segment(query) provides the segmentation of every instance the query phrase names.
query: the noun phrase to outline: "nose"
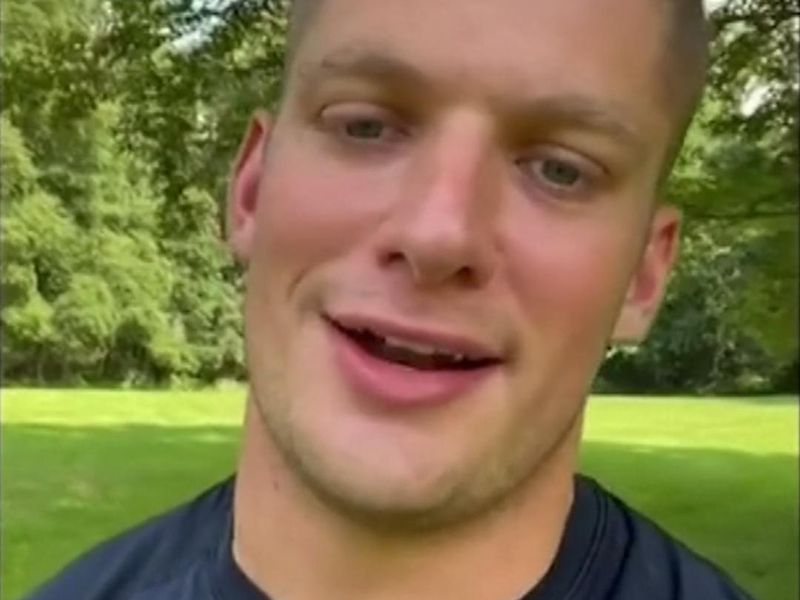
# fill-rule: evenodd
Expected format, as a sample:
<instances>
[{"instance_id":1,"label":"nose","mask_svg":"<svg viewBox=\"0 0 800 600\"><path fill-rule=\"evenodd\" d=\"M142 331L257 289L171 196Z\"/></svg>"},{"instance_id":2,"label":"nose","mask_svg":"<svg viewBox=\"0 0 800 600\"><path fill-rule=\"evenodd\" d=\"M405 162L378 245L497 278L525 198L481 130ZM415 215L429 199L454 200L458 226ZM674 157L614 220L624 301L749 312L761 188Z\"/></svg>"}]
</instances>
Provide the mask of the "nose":
<instances>
[{"instance_id":1,"label":"nose","mask_svg":"<svg viewBox=\"0 0 800 600\"><path fill-rule=\"evenodd\" d=\"M406 269L418 287L432 287L454 283L461 286L477 287L485 284L493 275L497 261L493 238L494 223L500 192L487 129L473 119L456 119L420 145L403 176L390 217L386 222L379 254L383 266Z\"/></svg>"}]
</instances>

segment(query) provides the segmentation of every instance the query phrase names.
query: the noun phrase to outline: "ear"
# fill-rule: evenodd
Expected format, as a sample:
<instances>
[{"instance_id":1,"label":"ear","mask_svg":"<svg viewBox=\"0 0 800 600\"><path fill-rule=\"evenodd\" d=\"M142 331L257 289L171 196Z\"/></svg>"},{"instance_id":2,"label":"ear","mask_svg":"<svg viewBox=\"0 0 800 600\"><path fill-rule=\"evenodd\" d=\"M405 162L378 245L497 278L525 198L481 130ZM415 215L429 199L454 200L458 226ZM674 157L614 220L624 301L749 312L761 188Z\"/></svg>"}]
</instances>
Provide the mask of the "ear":
<instances>
[{"instance_id":1,"label":"ear","mask_svg":"<svg viewBox=\"0 0 800 600\"><path fill-rule=\"evenodd\" d=\"M254 238L259 190L263 167L263 160L272 126L270 116L266 112L258 111L252 117L234 163L229 185L227 203L227 236L228 244L236 258L246 263L250 257Z\"/></svg>"},{"instance_id":2,"label":"ear","mask_svg":"<svg viewBox=\"0 0 800 600\"><path fill-rule=\"evenodd\" d=\"M621 344L635 344L644 340L656 316L664 296L669 276L678 254L681 215L678 209L672 206L659 206L652 218L645 249L636 270L633 275L617 322L613 332L611 342Z\"/></svg>"}]
</instances>

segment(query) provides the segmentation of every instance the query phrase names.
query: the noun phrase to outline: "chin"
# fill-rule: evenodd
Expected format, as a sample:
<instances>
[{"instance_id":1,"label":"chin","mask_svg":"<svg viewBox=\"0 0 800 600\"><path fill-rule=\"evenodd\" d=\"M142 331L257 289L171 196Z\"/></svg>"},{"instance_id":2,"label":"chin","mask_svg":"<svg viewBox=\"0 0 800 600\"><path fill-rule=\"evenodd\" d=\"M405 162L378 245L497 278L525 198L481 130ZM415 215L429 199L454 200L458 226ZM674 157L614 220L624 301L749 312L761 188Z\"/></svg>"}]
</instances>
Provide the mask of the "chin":
<instances>
[{"instance_id":1,"label":"chin","mask_svg":"<svg viewBox=\"0 0 800 600\"><path fill-rule=\"evenodd\" d=\"M462 470L440 455L432 447L415 447L392 439L376 440L372 443L327 437L307 436L304 444L297 438L295 466L301 468L304 479L316 490L343 499L351 498L352 502L389 511L393 506L417 510L435 506L447 500L460 478L459 474Z\"/></svg>"},{"instance_id":2,"label":"chin","mask_svg":"<svg viewBox=\"0 0 800 600\"><path fill-rule=\"evenodd\" d=\"M351 522L376 530L411 532L424 529L429 531L467 521L503 502L528 475L530 463L504 464L501 469L490 463L510 457L495 455L495 461L484 461L478 455L455 456L444 447L421 444L415 447L401 443L397 439L385 438L368 443L354 444L351 438L322 435L322 421L296 422L272 437L290 471L324 506Z\"/></svg>"},{"instance_id":3,"label":"chin","mask_svg":"<svg viewBox=\"0 0 800 600\"><path fill-rule=\"evenodd\" d=\"M421 485L417 482L409 482L403 476L391 477L391 473L359 473L325 472L326 466L318 465L317 471L309 464L302 474L308 486L323 503L351 521L365 525L371 529L405 531L428 530L449 525L477 512L476 507L466 505L458 492L458 486L444 481L437 484Z\"/></svg>"},{"instance_id":4,"label":"chin","mask_svg":"<svg viewBox=\"0 0 800 600\"><path fill-rule=\"evenodd\" d=\"M277 369L263 363L250 379L272 444L290 474L326 506L351 521L398 530L433 529L465 521L499 505L535 473L547 446L530 434L520 418L513 419L502 410L505 386L481 389L471 398L445 406L417 412L394 411L365 401L340 377L321 327L311 319L298 330L294 344L280 352L280 343L273 349L260 348L258 356L267 357L270 364L279 362L283 368ZM310 364L315 366L313 373L307 371Z\"/></svg>"}]
</instances>

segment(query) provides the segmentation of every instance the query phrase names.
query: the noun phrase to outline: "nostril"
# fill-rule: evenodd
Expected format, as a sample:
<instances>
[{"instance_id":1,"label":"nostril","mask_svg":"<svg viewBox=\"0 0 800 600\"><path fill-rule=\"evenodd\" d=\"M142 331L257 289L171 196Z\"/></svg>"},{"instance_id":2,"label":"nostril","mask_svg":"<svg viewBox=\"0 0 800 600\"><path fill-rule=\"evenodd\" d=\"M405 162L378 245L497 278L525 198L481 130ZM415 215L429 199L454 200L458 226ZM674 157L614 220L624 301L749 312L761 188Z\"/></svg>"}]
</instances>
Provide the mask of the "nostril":
<instances>
[{"instance_id":1,"label":"nostril","mask_svg":"<svg viewBox=\"0 0 800 600\"><path fill-rule=\"evenodd\" d=\"M484 232L473 232L444 227L433 228L413 227L414 223L397 222L383 234L382 239L375 247L374 259L380 268L394 271L412 279L415 285L427 287L445 285L473 288L479 287L492 277L495 264L495 249Z\"/></svg>"},{"instance_id":2,"label":"nostril","mask_svg":"<svg viewBox=\"0 0 800 600\"><path fill-rule=\"evenodd\" d=\"M476 272L472 267L464 266L456 273L455 277L459 283L465 286L469 287L473 287L478 286L480 282Z\"/></svg>"},{"instance_id":3,"label":"nostril","mask_svg":"<svg viewBox=\"0 0 800 600\"><path fill-rule=\"evenodd\" d=\"M416 284L437 283L444 283L446 279L463 287L479 287L481 278L476 269L468 265L463 265L454 269L443 261L425 261L420 257L412 258L399 251L385 252L379 258L381 267L394 267L405 265Z\"/></svg>"},{"instance_id":4,"label":"nostril","mask_svg":"<svg viewBox=\"0 0 800 600\"><path fill-rule=\"evenodd\" d=\"M398 251L384 253L381 257L381 266L389 266L396 263L401 262L406 262L406 260L402 253Z\"/></svg>"}]
</instances>

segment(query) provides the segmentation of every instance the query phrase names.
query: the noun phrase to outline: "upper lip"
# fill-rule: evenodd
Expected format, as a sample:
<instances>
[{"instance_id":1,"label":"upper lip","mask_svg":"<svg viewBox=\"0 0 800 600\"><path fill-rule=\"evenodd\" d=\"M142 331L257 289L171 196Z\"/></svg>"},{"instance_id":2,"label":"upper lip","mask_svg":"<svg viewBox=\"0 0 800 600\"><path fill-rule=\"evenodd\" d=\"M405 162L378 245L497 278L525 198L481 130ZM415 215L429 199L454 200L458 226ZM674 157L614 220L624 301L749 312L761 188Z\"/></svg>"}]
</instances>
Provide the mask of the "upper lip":
<instances>
[{"instance_id":1,"label":"upper lip","mask_svg":"<svg viewBox=\"0 0 800 600\"><path fill-rule=\"evenodd\" d=\"M381 317L358 314L338 313L340 314L326 314L325 317L340 326L350 330L368 330L383 337L393 337L413 343L424 344L434 347L446 353L463 355L472 359L501 361L504 353L497 347L467 335L446 331L436 327L415 323L401 322Z\"/></svg>"}]
</instances>

